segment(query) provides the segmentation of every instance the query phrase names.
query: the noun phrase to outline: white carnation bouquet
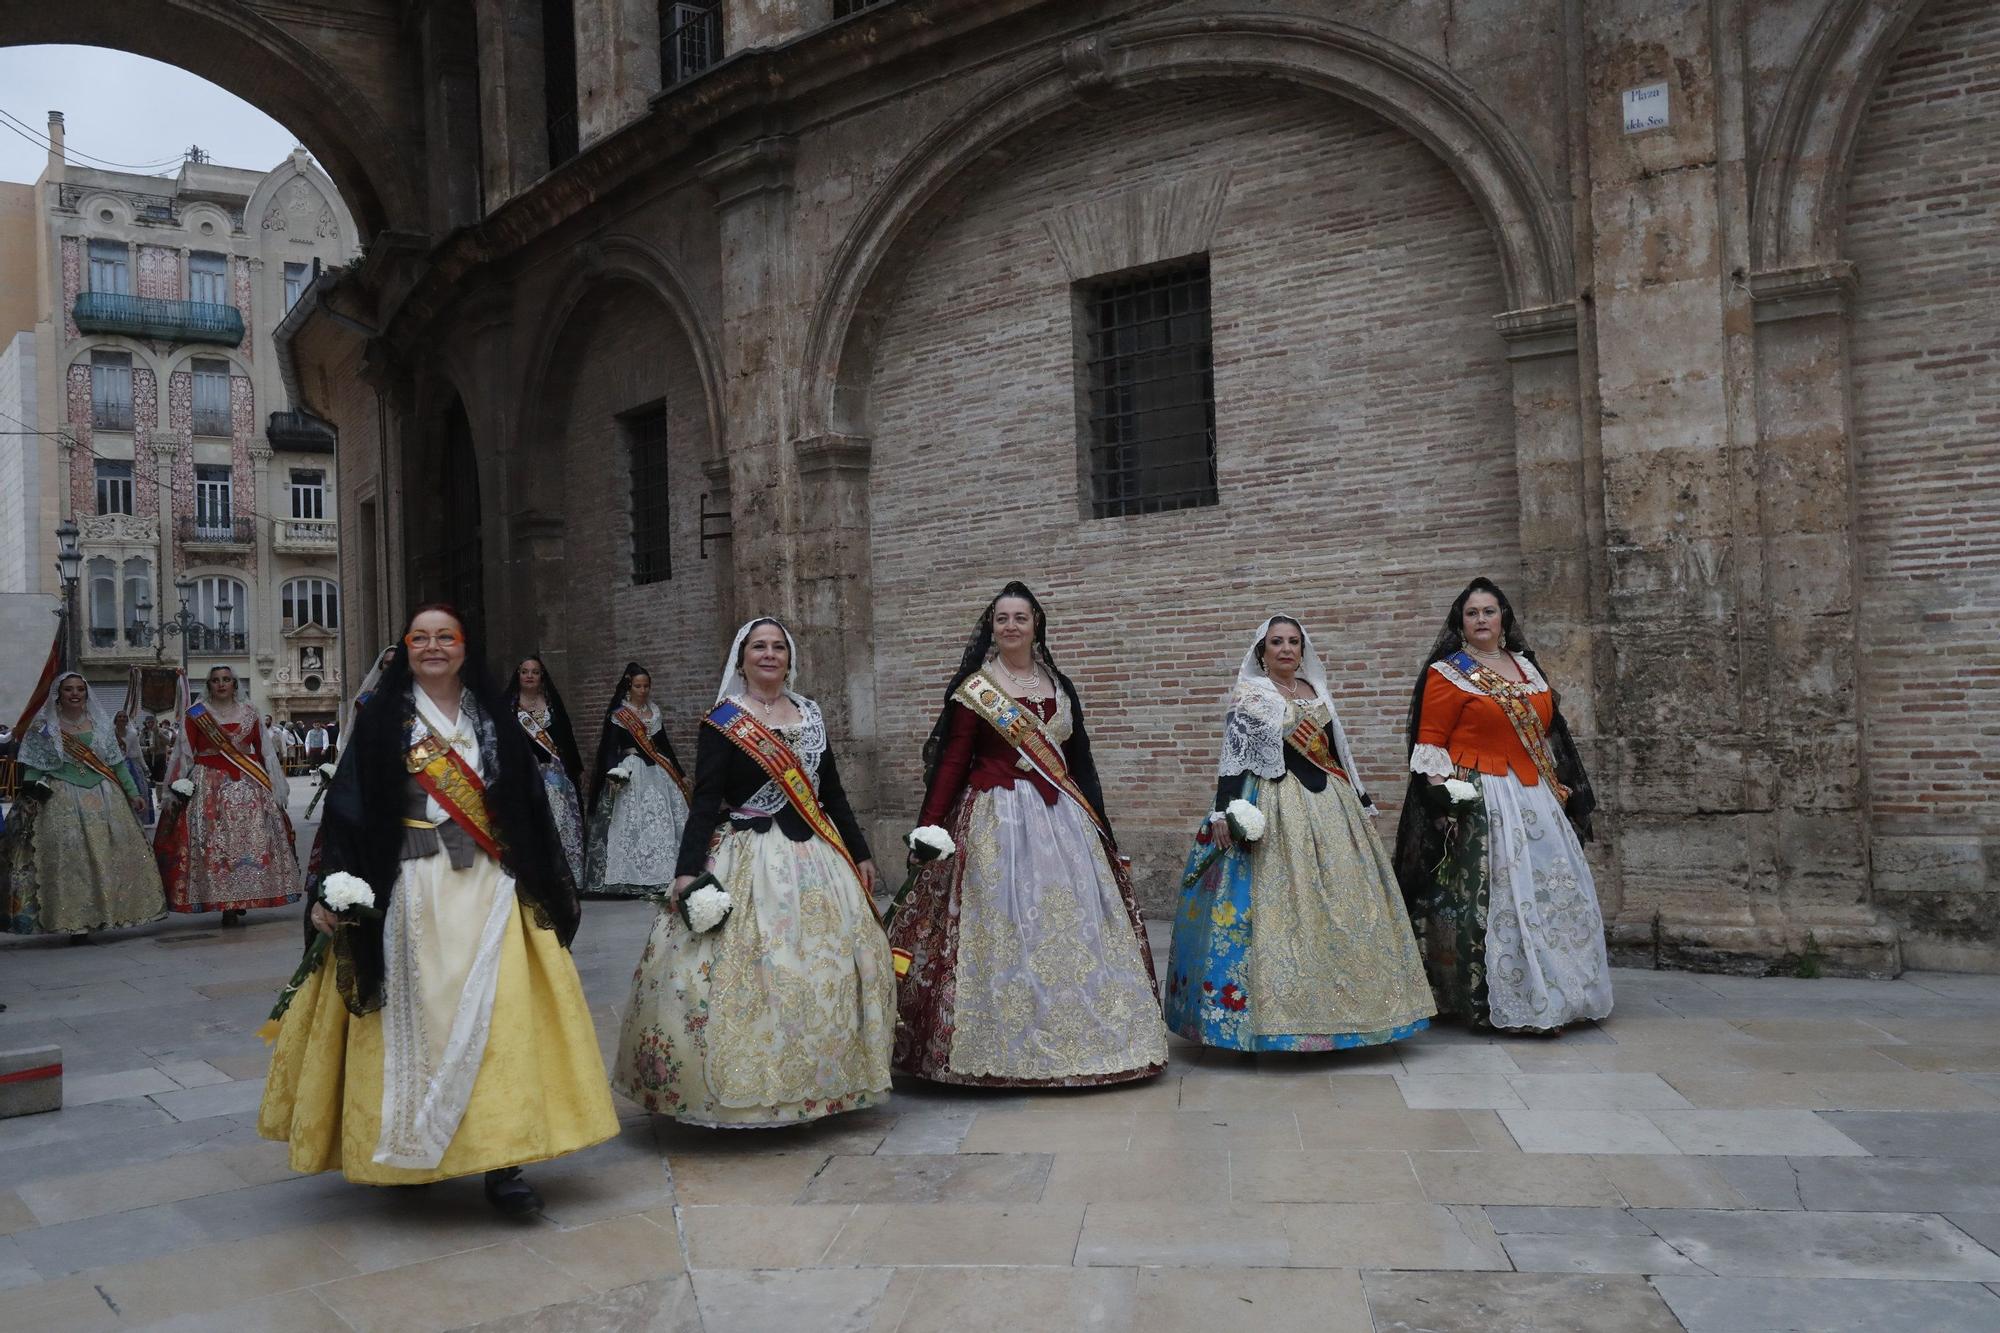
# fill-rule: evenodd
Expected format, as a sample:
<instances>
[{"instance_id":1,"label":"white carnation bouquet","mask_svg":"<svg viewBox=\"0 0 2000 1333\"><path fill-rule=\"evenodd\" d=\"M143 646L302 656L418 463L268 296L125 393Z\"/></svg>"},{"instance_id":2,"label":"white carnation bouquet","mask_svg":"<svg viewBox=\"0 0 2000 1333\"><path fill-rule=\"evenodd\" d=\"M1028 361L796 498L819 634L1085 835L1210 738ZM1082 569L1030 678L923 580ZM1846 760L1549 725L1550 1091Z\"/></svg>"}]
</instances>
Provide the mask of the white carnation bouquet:
<instances>
[{"instance_id":1,"label":"white carnation bouquet","mask_svg":"<svg viewBox=\"0 0 2000 1333\"><path fill-rule=\"evenodd\" d=\"M607 771L606 776L608 780L621 784L629 782L639 769L642 762L637 755L628 755L619 763Z\"/></svg>"},{"instance_id":2,"label":"white carnation bouquet","mask_svg":"<svg viewBox=\"0 0 2000 1333\"><path fill-rule=\"evenodd\" d=\"M335 871L322 878L318 894L320 901L339 918L336 926L345 926L361 918L379 919L381 915L373 889L365 880L344 871ZM280 994L266 1021L259 1029L259 1035L268 1043L275 1041L283 1017L300 987L320 966L330 944L330 935L314 932L300 964Z\"/></svg>"},{"instance_id":3,"label":"white carnation bouquet","mask_svg":"<svg viewBox=\"0 0 2000 1333\"><path fill-rule=\"evenodd\" d=\"M1480 799L1480 791L1478 787L1467 781L1454 777L1446 780L1442 785L1453 806L1469 804Z\"/></svg>"},{"instance_id":4,"label":"white carnation bouquet","mask_svg":"<svg viewBox=\"0 0 2000 1333\"><path fill-rule=\"evenodd\" d=\"M923 867L954 856L958 849L955 841L947 829L934 825L925 825L915 829L903 838L908 852L906 877L894 895L882 917L882 925L886 931ZM906 975L914 958L908 950L891 948L892 960L897 976Z\"/></svg>"},{"instance_id":5,"label":"white carnation bouquet","mask_svg":"<svg viewBox=\"0 0 2000 1333\"><path fill-rule=\"evenodd\" d=\"M1267 829L1266 815L1252 801L1239 797L1230 801L1223 810L1210 815L1202 833L1211 845L1200 861L1184 877L1182 888L1193 886L1227 852L1208 830L1218 822L1226 823L1232 840L1236 844L1246 846L1261 840Z\"/></svg>"},{"instance_id":6,"label":"white carnation bouquet","mask_svg":"<svg viewBox=\"0 0 2000 1333\"><path fill-rule=\"evenodd\" d=\"M705 873L688 885L678 900L678 910L684 922L693 934L706 934L718 929L724 924L734 907L733 897L716 879L712 873Z\"/></svg>"},{"instance_id":7,"label":"white carnation bouquet","mask_svg":"<svg viewBox=\"0 0 2000 1333\"><path fill-rule=\"evenodd\" d=\"M190 799L195 794L195 786L189 778L183 777L174 780L170 785L170 790L176 795L183 799Z\"/></svg>"},{"instance_id":8,"label":"white carnation bouquet","mask_svg":"<svg viewBox=\"0 0 2000 1333\"><path fill-rule=\"evenodd\" d=\"M1433 886L1440 885L1457 876L1461 861L1468 863L1484 858L1483 845L1466 846L1467 842L1480 843L1483 839L1482 824L1473 818L1482 799L1481 787L1473 782L1454 776L1431 788L1442 796L1442 809L1435 822L1442 838L1442 853L1431 874Z\"/></svg>"}]
</instances>

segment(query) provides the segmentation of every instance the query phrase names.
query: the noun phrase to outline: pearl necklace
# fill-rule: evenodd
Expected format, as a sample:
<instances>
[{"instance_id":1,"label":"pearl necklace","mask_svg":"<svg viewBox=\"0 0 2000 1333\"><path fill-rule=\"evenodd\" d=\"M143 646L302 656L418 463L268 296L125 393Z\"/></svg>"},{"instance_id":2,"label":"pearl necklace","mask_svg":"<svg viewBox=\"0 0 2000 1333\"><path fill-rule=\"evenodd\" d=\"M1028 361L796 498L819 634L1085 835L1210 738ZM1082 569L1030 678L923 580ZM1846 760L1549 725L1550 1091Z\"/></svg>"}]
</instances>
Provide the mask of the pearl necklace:
<instances>
[{"instance_id":1,"label":"pearl necklace","mask_svg":"<svg viewBox=\"0 0 2000 1333\"><path fill-rule=\"evenodd\" d=\"M1042 681L1040 668L1031 662L1031 675L1025 685L1007 666L1003 658L997 655L992 659L992 663L1005 678L1016 698L1025 699L1033 699L1047 697L1041 690Z\"/></svg>"}]
</instances>

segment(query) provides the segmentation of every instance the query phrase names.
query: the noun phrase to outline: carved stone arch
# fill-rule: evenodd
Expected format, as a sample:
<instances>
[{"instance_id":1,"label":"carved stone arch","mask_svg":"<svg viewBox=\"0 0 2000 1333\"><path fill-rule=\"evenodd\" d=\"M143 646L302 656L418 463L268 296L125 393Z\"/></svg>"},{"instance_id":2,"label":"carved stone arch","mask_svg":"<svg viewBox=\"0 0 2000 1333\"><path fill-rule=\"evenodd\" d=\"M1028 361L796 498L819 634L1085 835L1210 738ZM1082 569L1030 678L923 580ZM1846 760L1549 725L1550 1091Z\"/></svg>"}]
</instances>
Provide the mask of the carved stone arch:
<instances>
[{"instance_id":1,"label":"carved stone arch","mask_svg":"<svg viewBox=\"0 0 2000 1333\"><path fill-rule=\"evenodd\" d=\"M244 207L244 229L253 236L261 231L282 230L289 233L301 222L310 229L304 238L351 254L359 248L359 240L334 181L301 152L295 154L277 166L261 180ZM312 202L303 210L292 207L291 199L302 190L307 191Z\"/></svg>"},{"instance_id":2,"label":"carved stone arch","mask_svg":"<svg viewBox=\"0 0 2000 1333\"><path fill-rule=\"evenodd\" d=\"M168 362L153 351L152 347L139 339L120 339L99 334L84 334L64 345L62 363L66 368L81 365L87 366L92 353L99 350L120 352L131 355L134 370L150 370L163 385L168 371Z\"/></svg>"},{"instance_id":3,"label":"carved stone arch","mask_svg":"<svg viewBox=\"0 0 2000 1333\"><path fill-rule=\"evenodd\" d=\"M244 0L80 0L62 5L37 0L0 0L0 29L9 44L84 44L126 51L175 65L242 97L290 128L326 166L364 236L392 227L421 228L425 216L421 155L401 150L421 128L414 115L416 79L392 77L375 86L365 81L402 59L404 38L394 19L345 14L342 22L289 26ZM396 89L400 105L381 106L380 87ZM325 48L309 43L325 33Z\"/></svg>"},{"instance_id":4,"label":"carved stone arch","mask_svg":"<svg viewBox=\"0 0 2000 1333\"><path fill-rule=\"evenodd\" d=\"M1316 90L1364 107L1418 138L1455 172L1488 222L1498 250L1510 309L1556 306L1573 296L1574 272L1565 202L1543 177L1526 148L1470 87L1447 69L1358 26L1305 17L1258 15L1201 15L1134 23L1073 42L995 86L931 133L879 189L843 242L808 328L802 367L799 438L868 434L863 386L890 255L924 217L935 217L966 169L1038 123L1106 92L1163 83L1260 79Z\"/></svg>"},{"instance_id":5,"label":"carved stone arch","mask_svg":"<svg viewBox=\"0 0 2000 1333\"><path fill-rule=\"evenodd\" d=\"M162 383L173 373L191 370L191 362L196 359L228 361L232 376L255 380L253 369L240 348L206 344L189 344L177 348L159 364Z\"/></svg>"},{"instance_id":6,"label":"carved stone arch","mask_svg":"<svg viewBox=\"0 0 2000 1333\"><path fill-rule=\"evenodd\" d=\"M1756 158L1751 185L1751 237L1753 263L1759 272L1830 263L1838 259L1846 184L1860 125L1875 88L1926 0L1837 0L1822 13L1791 72Z\"/></svg>"},{"instance_id":7,"label":"carved stone arch","mask_svg":"<svg viewBox=\"0 0 2000 1333\"><path fill-rule=\"evenodd\" d=\"M546 396L551 368L579 307L606 283L622 281L637 285L659 301L687 340L702 387L713 453L721 455L725 447L719 348L707 317L693 295L696 289L679 264L660 248L634 236L616 235L594 239L576 248L553 283L556 295L537 331L526 369L518 420L535 421Z\"/></svg>"}]
</instances>

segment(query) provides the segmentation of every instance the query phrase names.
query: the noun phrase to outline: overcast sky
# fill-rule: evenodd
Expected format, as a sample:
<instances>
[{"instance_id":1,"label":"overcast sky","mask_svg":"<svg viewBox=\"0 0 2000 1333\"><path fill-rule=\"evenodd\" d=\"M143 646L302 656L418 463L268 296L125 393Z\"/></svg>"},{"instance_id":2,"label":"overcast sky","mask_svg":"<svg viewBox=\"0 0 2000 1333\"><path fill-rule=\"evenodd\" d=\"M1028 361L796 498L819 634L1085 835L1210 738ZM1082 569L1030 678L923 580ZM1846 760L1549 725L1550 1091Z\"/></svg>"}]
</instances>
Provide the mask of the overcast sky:
<instances>
[{"instance_id":1,"label":"overcast sky","mask_svg":"<svg viewBox=\"0 0 2000 1333\"><path fill-rule=\"evenodd\" d=\"M276 121L230 93L176 67L138 56L94 46L0 46L0 110L44 136L50 109L65 113L67 153L79 165L104 166L93 158L146 167L146 174L173 174L186 147L199 144L217 164L267 171L287 157L296 138ZM17 125L0 118L0 180L33 182L46 166L47 150L42 142L29 142Z\"/></svg>"}]
</instances>

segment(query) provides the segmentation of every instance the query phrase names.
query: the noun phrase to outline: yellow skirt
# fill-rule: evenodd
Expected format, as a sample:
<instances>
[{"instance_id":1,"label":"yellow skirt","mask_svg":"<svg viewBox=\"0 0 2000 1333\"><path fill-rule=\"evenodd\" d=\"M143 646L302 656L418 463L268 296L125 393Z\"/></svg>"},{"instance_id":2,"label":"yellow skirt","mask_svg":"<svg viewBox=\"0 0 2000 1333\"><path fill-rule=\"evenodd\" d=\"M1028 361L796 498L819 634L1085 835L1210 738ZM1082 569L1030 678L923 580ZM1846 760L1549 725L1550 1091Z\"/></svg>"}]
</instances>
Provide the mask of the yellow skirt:
<instances>
[{"instance_id":1,"label":"yellow skirt","mask_svg":"<svg viewBox=\"0 0 2000 1333\"><path fill-rule=\"evenodd\" d=\"M383 1086L382 1015L350 1015L335 986L332 955L301 988L280 1023L257 1126L262 1137L289 1142L291 1169L306 1174L338 1168L353 1182L380 1186L424 1183L554 1158L612 1138L619 1130L594 1027L573 962L551 931L535 927L516 902L503 944L489 1037L468 1106L437 1169L415 1170L379 1165L373 1159L380 1134Z\"/></svg>"}]
</instances>

